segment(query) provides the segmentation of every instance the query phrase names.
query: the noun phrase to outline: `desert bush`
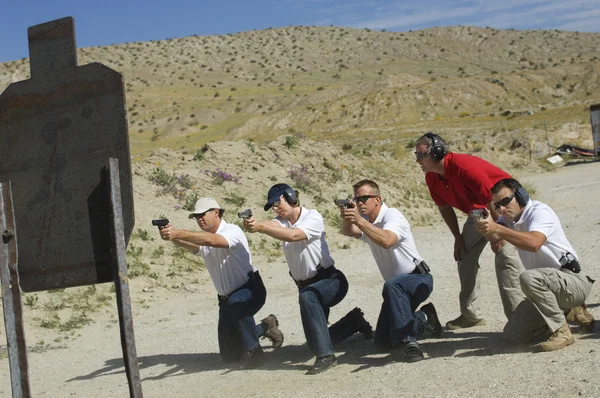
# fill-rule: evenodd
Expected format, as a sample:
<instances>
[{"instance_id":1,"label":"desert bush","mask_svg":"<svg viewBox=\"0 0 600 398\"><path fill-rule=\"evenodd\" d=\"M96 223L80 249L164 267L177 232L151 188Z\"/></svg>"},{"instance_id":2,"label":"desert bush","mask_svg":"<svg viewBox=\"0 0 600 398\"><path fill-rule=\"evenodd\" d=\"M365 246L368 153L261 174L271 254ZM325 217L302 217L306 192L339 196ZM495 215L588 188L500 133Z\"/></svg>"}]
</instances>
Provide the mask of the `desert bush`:
<instances>
[{"instance_id":1,"label":"desert bush","mask_svg":"<svg viewBox=\"0 0 600 398\"><path fill-rule=\"evenodd\" d=\"M204 153L200 148L196 153L193 158L193 160L199 161L203 161L204 159Z\"/></svg>"},{"instance_id":2,"label":"desert bush","mask_svg":"<svg viewBox=\"0 0 600 398\"><path fill-rule=\"evenodd\" d=\"M288 170L288 175L290 179L294 182L296 188L301 189L307 189L310 184L310 180L308 170L305 166L290 165L290 167Z\"/></svg>"},{"instance_id":3,"label":"desert bush","mask_svg":"<svg viewBox=\"0 0 600 398\"><path fill-rule=\"evenodd\" d=\"M182 201L183 202L181 207L185 210L189 211L193 211L195 207L195 204L199 198L199 194L195 191L190 191L192 192L187 192L183 198Z\"/></svg>"},{"instance_id":4,"label":"desert bush","mask_svg":"<svg viewBox=\"0 0 600 398\"><path fill-rule=\"evenodd\" d=\"M225 202L233 205L239 208L243 206L246 202L246 198L235 193L233 193L229 196L226 196L224 199Z\"/></svg>"},{"instance_id":5,"label":"desert bush","mask_svg":"<svg viewBox=\"0 0 600 398\"><path fill-rule=\"evenodd\" d=\"M147 241L151 239L149 233L144 229L139 228L135 231L137 232L133 235L144 241Z\"/></svg>"},{"instance_id":6,"label":"desert bush","mask_svg":"<svg viewBox=\"0 0 600 398\"><path fill-rule=\"evenodd\" d=\"M173 176L171 175L162 168L158 167L150 174L149 179L151 182L162 187L170 186L173 180Z\"/></svg>"},{"instance_id":7,"label":"desert bush","mask_svg":"<svg viewBox=\"0 0 600 398\"><path fill-rule=\"evenodd\" d=\"M296 137L294 136L286 136L285 139L284 145L289 149L291 149L297 146L298 142Z\"/></svg>"},{"instance_id":8,"label":"desert bush","mask_svg":"<svg viewBox=\"0 0 600 398\"><path fill-rule=\"evenodd\" d=\"M218 185L222 185L224 182L229 181L239 184L240 182L241 177L237 177L218 168L214 171L205 170L205 173L210 176L213 180L214 183Z\"/></svg>"}]
</instances>

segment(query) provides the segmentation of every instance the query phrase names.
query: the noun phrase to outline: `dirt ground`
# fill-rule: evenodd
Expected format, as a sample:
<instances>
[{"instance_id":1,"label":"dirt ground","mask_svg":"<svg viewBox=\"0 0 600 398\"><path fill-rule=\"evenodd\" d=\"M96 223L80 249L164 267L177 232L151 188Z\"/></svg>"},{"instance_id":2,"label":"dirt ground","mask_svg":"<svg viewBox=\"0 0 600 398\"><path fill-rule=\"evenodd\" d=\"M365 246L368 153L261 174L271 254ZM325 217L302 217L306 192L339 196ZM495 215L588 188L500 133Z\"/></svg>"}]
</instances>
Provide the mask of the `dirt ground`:
<instances>
[{"instance_id":1,"label":"dirt ground","mask_svg":"<svg viewBox=\"0 0 600 398\"><path fill-rule=\"evenodd\" d=\"M487 319L487 326L452 332L445 330L441 338L425 340L421 343L427 360L412 364L402 362L400 354L377 354L371 342L356 336L337 346L338 366L324 374L309 376L304 374L314 360L304 343L297 301L297 292L282 262L255 264L260 270L268 290L267 303L257 315L257 320L271 313L278 315L286 339L282 348L273 351L264 340L267 362L260 370L239 371L227 369L219 359L216 334L217 304L211 282L188 285L176 292L156 292L136 286L139 280L132 280L135 333L143 389L145 397L298 396L391 396L423 397L502 396L531 397L600 396L600 386L597 381L600 345L597 325L594 333L577 337L574 345L556 352L534 353L529 345L511 346L503 342L500 334L505 321L496 284L491 250L485 249L481 262L481 315ZM87 326L78 338L57 349L29 352L30 383L34 397L124 397L129 395L121 352L118 323L108 318ZM555 172L539 174L523 179L536 188L535 198L552 206L559 216L568 237L580 256L585 272L596 279L600 278L600 253L599 232L600 162L563 167ZM458 277L452 255L453 238L444 225L413 229L418 249L433 269L434 290L431 297L443 322L458 316ZM360 307L371 324L375 324L381 303L382 280L367 246L352 245L351 249L332 251L337 266L345 272L350 284L349 293L342 303L332 309L331 319L335 320L354 307ZM11 396L8 360L3 358L0 362L0 396ZM600 319L600 294L597 285L588 300L591 312ZM30 348L38 339L37 330L25 326ZM151 305L139 305L140 300L147 300Z\"/></svg>"}]
</instances>

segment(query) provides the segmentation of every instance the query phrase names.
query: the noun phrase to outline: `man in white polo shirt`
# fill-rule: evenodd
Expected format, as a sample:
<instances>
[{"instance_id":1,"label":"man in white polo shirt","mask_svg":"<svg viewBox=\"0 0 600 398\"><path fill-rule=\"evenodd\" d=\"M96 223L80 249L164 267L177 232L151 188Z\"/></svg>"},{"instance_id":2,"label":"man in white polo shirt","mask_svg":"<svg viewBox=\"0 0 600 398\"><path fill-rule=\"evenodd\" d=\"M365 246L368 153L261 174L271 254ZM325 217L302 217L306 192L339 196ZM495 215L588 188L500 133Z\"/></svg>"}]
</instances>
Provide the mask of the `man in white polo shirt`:
<instances>
[{"instance_id":1,"label":"man in white polo shirt","mask_svg":"<svg viewBox=\"0 0 600 398\"><path fill-rule=\"evenodd\" d=\"M385 283L383 289L383 303L375 331L374 342L379 349L392 349L403 346L406 361L414 362L425 359L417 340L425 331L429 331L434 337L440 337L442 330L435 308L431 302L417 311L418 306L428 298L433 288L433 279L427 266L418 252L407 220L398 209L388 207L382 200L378 185L372 180L363 180L353 185L355 206L341 210L342 221L342 233L348 236L359 238L368 243Z\"/></svg>"},{"instance_id":2,"label":"man in white polo shirt","mask_svg":"<svg viewBox=\"0 0 600 398\"><path fill-rule=\"evenodd\" d=\"M242 367L247 369L259 367L264 363L263 352L258 340L262 336L268 337L272 342L274 347L280 347L283 342L283 334L279 331L277 318L271 314L258 325L255 324L253 316L262 308L266 299L266 291L258 271L252 264L252 260L246 236L237 225L227 223L222 218L224 211L213 198L201 198L196 202L195 209L188 217L195 219L202 231L190 231L176 229L170 224L160 230L161 237L202 256L209 274L218 293L219 309L218 336L221 357L226 363L241 361Z\"/></svg>"},{"instance_id":3,"label":"man in white polo shirt","mask_svg":"<svg viewBox=\"0 0 600 398\"><path fill-rule=\"evenodd\" d=\"M507 338L519 340L526 338L546 336L550 335L548 339L538 344L538 348L543 351L551 351L561 349L575 342L564 314L570 312L573 321L585 329L593 328L593 318L585 307L585 301L591 291L593 280L581 272L578 255L567 239L557 216L550 207L536 200L530 200L527 192L518 181L510 178L498 181L491 189L494 205L502 216L496 223L490 216L477 222L477 229L490 241L504 239L515 246L526 270L520 276L520 284L526 298L517 308L504 329Z\"/></svg>"}]
</instances>

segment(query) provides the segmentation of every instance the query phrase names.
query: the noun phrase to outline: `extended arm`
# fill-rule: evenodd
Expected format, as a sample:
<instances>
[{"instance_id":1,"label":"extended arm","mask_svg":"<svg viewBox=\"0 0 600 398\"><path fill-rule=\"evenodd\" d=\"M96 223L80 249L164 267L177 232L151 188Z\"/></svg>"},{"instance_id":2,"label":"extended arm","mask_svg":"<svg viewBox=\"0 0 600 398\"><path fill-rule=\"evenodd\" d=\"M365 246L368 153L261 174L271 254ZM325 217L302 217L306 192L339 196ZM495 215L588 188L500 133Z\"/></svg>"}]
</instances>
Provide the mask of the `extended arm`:
<instances>
[{"instance_id":1,"label":"extended arm","mask_svg":"<svg viewBox=\"0 0 600 398\"><path fill-rule=\"evenodd\" d=\"M229 243L222 235L201 231L189 231L176 229L170 224L160 230L161 238L164 240L172 241L173 243L193 251L198 251L200 246L208 246L222 248L229 248Z\"/></svg>"},{"instance_id":2,"label":"extended arm","mask_svg":"<svg viewBox=\"0 0 600 398\"><path fill-rule=\"evenodd\" d=\"M286 228L281 226L276 220L258 221L252 217L244 221L244 228L249 232L257 232L265 234L279 240L287 242L291 242L307 240L307 237L303 230L299 228Z\"/></svg>"},{"instance_id":3,"label":"extended arm","mask_svg":"<svg viewBox=\"0 0 600 398\"><path fill-rule=\"evenodd\" d=\"M517 231L504 226L488 218L477 222L477 230L485 236L487 236L495 234L498 237L507 241L519 249L531 252L537 252L545 242L547 238L544 234L538 231Z\"/></svg>"},{"instance_id":4,"label":"extended arm","mask_svg":"<svg viewBox=\"0 0 600 398\"><path fill-rule=\"evenodd\" d=\"M348 236L359 237L364 233L372 242L387 249L394 245L398 241L398 237L394 232L376 227L366 219L360 216L356 207L352 208L340 210L343 218L342 225L342 233Z\"/></svg>"}]
</instances>

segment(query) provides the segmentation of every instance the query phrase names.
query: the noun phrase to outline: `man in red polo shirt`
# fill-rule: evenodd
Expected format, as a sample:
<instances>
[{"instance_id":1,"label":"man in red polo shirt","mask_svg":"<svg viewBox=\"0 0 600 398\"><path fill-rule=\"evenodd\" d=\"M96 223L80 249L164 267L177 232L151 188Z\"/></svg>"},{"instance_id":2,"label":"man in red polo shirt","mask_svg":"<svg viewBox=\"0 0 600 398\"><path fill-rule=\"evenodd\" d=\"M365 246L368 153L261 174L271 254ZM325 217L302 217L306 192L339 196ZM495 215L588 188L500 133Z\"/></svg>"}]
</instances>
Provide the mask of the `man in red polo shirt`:
<instances>
[{"instance_id":1,"label":"man in red polo shirt","mask_svg":"<svg viewBox=\"0 0 600 398\"><path fill-rule=\"evenodd\" d=\"M505 172L484 160L472 155L449 153L446 142L436 134L428 133L417 139L415 153L418 163L426 174L426 181L432 198L438 207L443 218L455 238L454 247L454 258L457 262L461 287L459 298L461 315L445 325L450 330L484 325L485 321L476 313L476 302L480 290L477 278L480 255L488 241L476 229L476 219L470 215L467 219L461 233L454 208L468 214L475 209L487 208L495 221L500 217L493 205L491 190L495 183L510 176ZM519 282L519 275L524 270L514 246L502 240L492 245L495 256L496 275L505 314L509 318L523 298Z\"/></svg>"}]
</instances>

